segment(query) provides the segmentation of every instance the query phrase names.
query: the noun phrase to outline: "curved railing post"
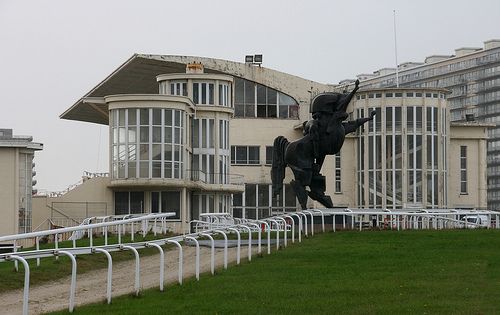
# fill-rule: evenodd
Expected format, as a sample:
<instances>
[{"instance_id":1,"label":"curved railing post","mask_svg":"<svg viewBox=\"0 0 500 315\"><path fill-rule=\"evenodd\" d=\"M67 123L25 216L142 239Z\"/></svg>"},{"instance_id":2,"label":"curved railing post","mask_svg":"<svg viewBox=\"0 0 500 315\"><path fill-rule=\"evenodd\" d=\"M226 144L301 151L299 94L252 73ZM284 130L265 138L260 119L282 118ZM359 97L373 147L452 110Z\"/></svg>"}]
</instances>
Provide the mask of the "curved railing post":
<instances>
[{"instance_id":1,"label":"curved railing post","mask_svg":"<svg viewBox=\"0 0 500 315\"><path fill-rule=\"evenodd\" d=\"M276 228L276 249L279 250L279 231L280 231L278 222L276 220L268 218L267 220L266 218L266 220L271 222L275 224Z\"/></svg>"},{"instance_id":2,"label":"curved railing post","mask_svg":"<svg viewBox=\"0 0 500 315\"><path fill-rule=\"evenodd\" d=\"M198 240L194 237L190 236L186 236L185 239L187 239L192 240L195 244L196 248L195 267L195 271L196 279L199 280L199 276L200 272L199 269L200 261L199 256L200 258L200 249Z\"/></svg>"},{"instance_id":3,"label":"curved railing post","mask_svg":"<svg viewBox=\"0 0 500 315\"><path fill-rule=\"evenodd\" d=\"M236 257L237 265L241 264L240 263L240 256L241 242L240 231L239 233L238 229L232 227L228 227L227 230L232 231L234 231L237 235L237 252Z\"/></svg>"},{"instance_id":4,"label":"curved railing post","mask_svg":"<svg viewBox=\"0 0 500 315\"><path fill-rule=\"evenodd\" d=\"M258 254L261 254L262 252L261 248L262 242L262 233L261 229L259 225L255 223L247 222L249 223L244 223L249 226L253 226L256 227L258 235Z\"/></svg>"},{"instance_id":5,"label":"curved railing post","mask_svg":"<svg viewBox=\"0 0 500 315\"><path fill-rule=\"evenodd\" d=\"M70 288L69 307L69 312L72 313L74 309L74 303L76 287L76 282L77 264L76 260L73 254L67 251L63 251L59 250L60 251L54 251L54 255L65 255L69 257L71 261L72 265L72 269L71 280Z\"/></svg>"},{"instance_id":6,"label":"curved railing post","mask_svg":"<svg viewBox=\"0 0 500 315\"><path fill-rule=\"evenodd\" d=\"M40 240L38 236L36 238L36 250L38 251L40 248L39 240ZM37 263L37 267L41 266L40 265L40 259L39 257L36 259Z\"/></svg>"},{"instance_id":7,"label":"curved railing post","mask_svg":"<svg viewBox=\"0 0 500 315\"><path fill-rule=\"evenodd\" d=\"M228 259L228 240L227 236L225 232L221 230L214 230L214 233L219 233L223 235L224 239L224 269L227 269Z\"/></svg>"},{"instance_id":8,"label":"curved railing post","mask_svg":"<svg viewBox=\"0 0 500 315\"><path fill-rule=\"evenodd\" d=\"M215 242L213 238L210 234L206 233L202 233L199 235L209 238L211 242L211 261L210 259L211 265L211 274L214 275L215 273Z\"/></svg>"},{"instance_id":9,"label":"curved railing post","mask_svg":"<svg viewBox=\"0 0 500 315\"><path fill-rule=\"evenodd\" d=\"M270 226L268 222L260 220L255 220L258 222L265 225L267 229L267 253L269 254L271 253L270 240Z\"/></svg>"},{"instance_id":10,"label":"curved railing post","mask_svg":"<svg viewBox=\"0 0 500 315\"><path fill-rule=\"evenodd\" d=\"M22 257L15 255L10 255L6 257L6 260L10 260L19 261L23 264L25 271L24 283L23 298L23 315L28 315L29 290L29 286L30 272L29 266L26 260Z\"/></svg>"},{"instance_id":11,"label":"curved railing post","mask_svg":"<svg viewBox=\"0 0 500 315\"><path fill-rule=\"evenodd\" d=\"M154 247L158 249L160 254L160 291L163 291L164 285L164 252L161 246L155 243L146 243L145 246L148 247Z\"/></svg>"},{"instance_id":12,"label":"curved railing post","mask_svg":"<svg viewBox=\"0 0 500 315\"><path fill-rule=\"evenodd\" d=\"M292 239L292 243L296 242L295 241L295 229L294 227L295 225L293 217L290 215L284 214L286 215L282 215L283 218L286 218L291 220L291 227ZM285 231L286 229L286 219L285 221ZM285 246L287 246L286 241L286 237L285 240ZM285 236L287 233L288 232L285 232Z\"/></svg>"},{"instance_id":13,"label":"curved railing post","mask_svg":"<svg viewBox=\"0 0 500 315\"><path fill-rule=\"evenodd\" d=\"M107 250L105 250L101 248L93 248L92 251L102 253L106 255L108 263L107 283L107 303L109 304L111 303L112 293L112 257Z\"/></svg>"},{"instance_id":14,"label":"curved railing post","mask_svg":"<svg viewBox=\"0 0 500 315\"><path fill-rule=\"evenodd\" d=\"M140 292L140 258L137 249L131 246L125 245L120 245L120 249L125 250L129 250L133 251L134 254L136 259L135 281L135 285L134 286L136 296L138 296Z\"/></svg>"},{"instance_id":15,"label":"curved railing post","mask_svg":"<svg viewBox=\"0 0 500 315\"><path fill-rule=\"evenodd\" d=\"M298 225L298 238L299 244L301 241L302 225L302 220L301 215L300 215L297 213L290 213L290 216L296 216L298 219L299 224Z\"/></svg>"},{"instance_id":16,"label":"curved railing post","mask_svg":"<svg viewBox=\"0 0 500 315\"><path fill-rule=\"evenodd\" d=\"M243 225L237 225L247 230L248 232L248 261L251 261L252 251L251 247L252 243L252 239L251 230L249 226L245 225L241 224Z\"/></svg>"},{"instance_id":17,"label":"curved railing post","mask_svg":"<svg viewBox=\"0 0 500 315\"><path fill-rule=\"evenodd\" d=\"M179 264L178 271L178 282L181 286L182 285L183 279L183 250L181 245L178 241L172 240L167 240L166 243L174 244L178 247L179 251L178 266Z\"/></svg>"},{"instance_id":18,"label":"curved railing post","mask_svg":"<svg viewBox=\"0 0 500 315\"><path fill-rule=\"evenodd\" d=\"M307 216L306 214L302 212L298 212L298 214L302 215L304 220L303 221L302 227L304 231L304 236L308 237L308 233L307 224L308 226Z\"/></svg>"},{"instance_id":19,"label":"curved railing post","mask_svg":"<svg viewBox=\"0 0 500 315\"><path fill-rule=\"evenodd\" d=\"M275 217L276 220L278 221L278 220L283 222L284 232L284 247L287 247L287 227L286 220L283 218L279 216Z\"/></svg>"},{"instance_id":20,"label":"curved railing post","mask_svg":"<svg viewBox=\"0 0 500 315\"><path fill-rule=\"evenodd\" d=\"M311 236L314 236L314 219L313 214L312 212L308 210L306 210L302 211L302 212L310 215L311 217Z\"/></svg>"}]
</instances>

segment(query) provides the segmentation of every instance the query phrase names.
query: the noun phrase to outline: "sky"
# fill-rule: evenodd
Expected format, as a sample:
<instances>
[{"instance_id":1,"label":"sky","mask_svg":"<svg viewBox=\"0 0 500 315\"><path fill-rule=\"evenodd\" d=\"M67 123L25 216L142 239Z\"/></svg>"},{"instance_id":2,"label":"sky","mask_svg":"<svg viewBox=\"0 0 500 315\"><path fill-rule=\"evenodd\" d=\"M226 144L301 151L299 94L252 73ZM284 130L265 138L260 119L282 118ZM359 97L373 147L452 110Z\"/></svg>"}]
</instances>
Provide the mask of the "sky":
<instances>
[{"instance_id":1,"label":"sky","mask_svg":"<svg viewBox=\"0 0 500 315\"><path fill-rule=\"evenodd\" d=\"M44 149L35 154L37 188L41 191L60 191L79 181L84 172L108 172L108 126L59 119L61 114L135 53L203 56L243 62L246 54L263 54L263 66L323 83L335 83L362 73L370 73L384 67L394 67L395 62L393 10L396 12L398 62L417 61L422 62L426 56L437 54L453 54L455 49L461 47L482 47L485 40L500 38L500 0L481 0L473 2L461 0L377 1L360 0L356 1L316 0L298 1L254 0L250 1L224 0L140 1L118 0L30 1L0 0L0 128L13 128L15 135L32 135L34 141L44 143Z\"/></svg>"}]
</instances>

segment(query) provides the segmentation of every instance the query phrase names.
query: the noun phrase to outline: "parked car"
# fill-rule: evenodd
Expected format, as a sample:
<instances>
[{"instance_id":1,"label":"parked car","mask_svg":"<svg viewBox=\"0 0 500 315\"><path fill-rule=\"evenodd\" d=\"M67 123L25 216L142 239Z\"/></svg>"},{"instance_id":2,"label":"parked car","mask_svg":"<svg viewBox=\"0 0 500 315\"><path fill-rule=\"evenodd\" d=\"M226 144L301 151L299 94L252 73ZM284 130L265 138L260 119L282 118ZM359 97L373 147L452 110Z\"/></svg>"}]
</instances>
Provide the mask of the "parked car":
<instances>
[{"instance_id":1,"label":"parked car","mask_svg":"<svg viewBox=\"0 0 500 315\"><path fill-rule=\"evenodd\" d=\"M467 223L467 228L475 228L488 227L488 223L489 219L487 215L481 215L477 214L479 215L468 215L464 217L464 222L465 220L468 224Z\"/></svg>"}]
</instances>

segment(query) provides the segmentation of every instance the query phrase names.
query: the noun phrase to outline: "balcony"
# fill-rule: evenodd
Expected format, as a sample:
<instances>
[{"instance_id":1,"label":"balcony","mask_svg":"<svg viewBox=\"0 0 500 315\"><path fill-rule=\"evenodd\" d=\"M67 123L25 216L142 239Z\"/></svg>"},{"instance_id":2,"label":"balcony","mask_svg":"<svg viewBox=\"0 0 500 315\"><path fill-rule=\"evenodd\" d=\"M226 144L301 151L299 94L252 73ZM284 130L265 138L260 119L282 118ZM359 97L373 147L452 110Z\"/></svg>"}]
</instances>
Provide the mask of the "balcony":
<instances>
[{"instance_id":1,"label":"balcony","mask_svg":"<svg viewBox=\"0 0 500 315\"><path fill-rule=\"evenodd\" d=\"M110 187L132 188L159 187L163 187L171 189L180 188L187 188L190 190L196 190L217 192L238 193L245 191L244 175L240 175L223 173L206 173L200 170L185 170L183 178L135 178L111 179Z\"/></svg>"}]
</instances>

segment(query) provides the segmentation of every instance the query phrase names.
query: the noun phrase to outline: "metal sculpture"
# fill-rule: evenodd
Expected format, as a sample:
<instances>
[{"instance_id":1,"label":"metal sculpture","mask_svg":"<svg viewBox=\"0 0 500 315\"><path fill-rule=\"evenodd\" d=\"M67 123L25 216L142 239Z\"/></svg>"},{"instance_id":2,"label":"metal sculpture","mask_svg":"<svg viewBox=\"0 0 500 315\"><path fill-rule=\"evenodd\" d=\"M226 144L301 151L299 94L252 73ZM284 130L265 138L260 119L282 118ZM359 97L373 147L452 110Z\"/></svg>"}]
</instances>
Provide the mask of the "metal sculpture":
<instances>
[{"instance_id":1,"label":"metal sculpture","mask_svg":"<svg viewBox=\"0 0 500 315\"><path fill-rule=\"evenodd\" d=\"M273 149L273 157L271 173L274 197L281 194L286 165L291 168L295 179L290 182L302 208L307 210L307 201L308 197L319 202L327 208L333 208L333 203L330 196L326 195L326 179L320 172L326 155L333 155L339 152L343 144L346 135L355 131L366 122L373 119L375 111L370 112L370 117L357 119L352 121L345 121L348 117L347 108L349 104L359 87L359 80L356 80L354 89L349 93L339 93L329 92L320 94L313 99L310 109L313 119L303 124L303 137L290 143L284 136L279 136L274 140Z\"/></svg>"}]
</instances>

